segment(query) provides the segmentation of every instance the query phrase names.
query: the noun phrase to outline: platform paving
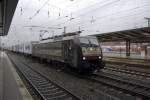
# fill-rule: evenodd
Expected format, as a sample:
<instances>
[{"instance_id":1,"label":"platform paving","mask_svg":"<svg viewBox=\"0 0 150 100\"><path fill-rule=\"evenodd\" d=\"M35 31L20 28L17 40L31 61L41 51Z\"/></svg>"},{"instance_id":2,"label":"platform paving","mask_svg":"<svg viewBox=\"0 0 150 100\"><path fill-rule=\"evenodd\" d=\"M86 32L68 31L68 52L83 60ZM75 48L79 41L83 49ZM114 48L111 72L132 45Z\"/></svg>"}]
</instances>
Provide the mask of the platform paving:
<instances>
[{"instance_id":1,"label":"platform paving","mask_svg":"<svg viewBox=\"0 0 150 100\"><path fill-rule=\"evenodd\" d=\"M108 61L113 62L118 62L126 64L131 64L138 65L142 67L147 66L145 67L150 68L150 60L142 59L126 58L118 57L114 57L104 56L104 59L107 63Z\"/></svg>"},{"instance_id":2,"label":"platform paving","mask_svg":"<svg viewBox=\"0 0 150 100\"><path fill-rule=\"evenodd\" d=\"M103 52L104 57L112 57L125 58L132 59L145 60L150 60L150 55L147 55L143 56L139 54L134 54L136 53L132 54L131 52L130 56L127 57L125 52L123 53L115 52L117 53L113 52L115 53L111 52Z\"/></svg>"},{"instance_id":3,"label":"platform paving","mask_svg":"<svg viewBox=\"0 0 150 100\"><path fill-rule=\"evenodd\" d=\"M10 61L8 57L5 52L0 51L0 100L32 100L31 97L30 97L26 95L23 95L22 90L22 88L21 90L18 84L18 82L15 76L14 77L15 73L14 75L15 72L12 69L13 66ZM28 91L24 91L23 91L24 93ZM27 97L29 98L26 98Z\"/></svg>"}]
</instances>

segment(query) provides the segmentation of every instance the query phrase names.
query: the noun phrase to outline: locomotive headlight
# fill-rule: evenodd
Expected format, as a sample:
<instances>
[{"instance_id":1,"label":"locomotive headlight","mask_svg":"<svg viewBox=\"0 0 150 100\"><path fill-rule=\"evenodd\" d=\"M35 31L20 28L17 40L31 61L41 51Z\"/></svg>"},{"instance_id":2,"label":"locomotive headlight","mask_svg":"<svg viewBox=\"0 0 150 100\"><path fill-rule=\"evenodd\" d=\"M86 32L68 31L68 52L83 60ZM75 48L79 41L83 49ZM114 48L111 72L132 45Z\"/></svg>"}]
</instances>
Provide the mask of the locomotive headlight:
<instances>
[{"instance_id":1,"label":"locomotive headlight","mask_svg":"<svg viewBox=\"0 0 150 100\"><path fill-rule=\"evenodd\" d=\"M83 61L84 60L87 58L83 57Z\"/></svg>"},{"instance_id":2,"label":"locomotive headlight","mask_svg":"<svg viewBox=\"0 0 150 100\"><path fill-rule=\"evenodd\" d=\"M101 59L101 56L97 57L100 59Z\"/></svg>"},{"instance_id":3,"label":"locomotive headlight","mask_svg":"<svg viewBox=\"0 0 150 100\"><path fill-rule=\"evenodd\" d=\"M90 48L90 51L94 50L92 49L94 48Z\"/></svg>"}]
</instances>

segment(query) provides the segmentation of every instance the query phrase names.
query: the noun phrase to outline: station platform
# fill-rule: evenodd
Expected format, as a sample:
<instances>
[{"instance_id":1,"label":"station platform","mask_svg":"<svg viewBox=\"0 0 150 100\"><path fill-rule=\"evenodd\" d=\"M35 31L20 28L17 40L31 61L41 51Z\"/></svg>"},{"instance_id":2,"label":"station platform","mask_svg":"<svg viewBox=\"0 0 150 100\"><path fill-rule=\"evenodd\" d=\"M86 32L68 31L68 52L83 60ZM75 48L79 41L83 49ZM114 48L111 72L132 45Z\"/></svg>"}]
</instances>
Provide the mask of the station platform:
<instances>
[{"instance_id":1,"label":"station platform","mask_svg":"<svg viewBox=\"0 0 150 100\"><path fill-rule=\"evenodd\" d=\"M0 100L32 100L32 98L25 87L25 86L18 75L14 67L8 57L6 53L2 51L0 51Z\"/></svg>"},{"instance_id":2,"label":"station platform","mask_svg":"<svg viewBox=\"0 0 150 100\"><path fill-rule=\"evenodd\" d=\"M122 58L134 59L141 60L149 60L150 62L150 55L147 55L143 56L139 54L131 53L130 56L128 56L127 58L126 53L122 53L114 52L116 53L112 52L103 52L103 55L107 57L114 57L119 58L117 57Z\"/></svg>"},{"instance_id":3,"label":"station platform","mask_svg":"<svg viewBox=\"0 0 150 100\"><path fill-rule=\"evenodd\" d=\"M141 69L144 65L144 68L149 68L150 70L150 59L142 59L138 57L134 57L130 56L132 57L118 56L110 56L106 55L108 56L104 55L104 60L107 62L115 62L127 64L132 64L130 65L134 64L132 65L137 65L141 66Z\"/></svg>"}]
</instances>

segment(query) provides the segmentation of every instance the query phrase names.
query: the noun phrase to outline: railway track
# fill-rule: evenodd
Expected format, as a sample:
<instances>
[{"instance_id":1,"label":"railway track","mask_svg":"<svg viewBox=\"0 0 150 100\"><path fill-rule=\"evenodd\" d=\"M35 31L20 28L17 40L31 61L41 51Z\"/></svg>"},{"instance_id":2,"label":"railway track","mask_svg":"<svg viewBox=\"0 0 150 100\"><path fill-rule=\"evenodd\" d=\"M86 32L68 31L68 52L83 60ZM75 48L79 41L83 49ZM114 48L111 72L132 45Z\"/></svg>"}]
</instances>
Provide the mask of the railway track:
<instances>
[{"instance_id":1,"label":"railway track","mask_svg":"<svg viewBox=\"0 0 150 100\"><path fill-rule=\"evenodd\" d=\"M113 65L108 65L108 67L105 67L105 70L107 70L115 72L124 73L129 75L138 76L142 78L144 78L149 80L150 78L150 73L146 72L139 71L126 68L117 67L111 66Z\"/></svg>"},{"instance_id":2,"label":"railway track","mask_svg":"<svg viewBox=\"0 0 150 100\"><path fill-rule=\"evenodd\" d=\"M78 77L84 79L85 77L84 76L79 74L79 73L74 72L70 70L68 71L69 70L64 70L66 74L67 73L70 74L76 77ZM116 95L108 95L110 94L106 95L105 92L104 95L108 96L109 99L110 98L112 98L108 100L122 100L116 97L114 96ZM84 98L81 100L94 100L94 98L89 96L85 97L81 97ZM31 67L31 65L25 61L22 60L23 63L28 66ZM45 74L41 71L39 71L42 75L43 74ZM90 86L88 89L90 88L91 90L89 91L92 91L92 88ZM94 88L94 92L95 91L97 91L97 87L96 90ZM99 95L103 95L102 94L104 93L101 94ZM122 96L121 94L120 98ZM34 70L37 70L38 71L37 69ZM107 97L104 97L106 98L107 98ZM133 100L132 98L131 100ZM98 92L99 92L99 91L98 90ZM35 98L35 100L36 100L36 99ZM108 99L106 99L106 100L107 100Z\"/></svg>"},{"instance_id":3,"label":"railway track","mask_svg":"<svg viewBox=\"0 0 150 100\"><path fill-rule=\"evenodd\" d=\"M101 72L100 74L94 74L94 76L90 78L93 80L93 81L101 83L109 86L118 90L120 90L124 92L129 93L135 96L142 98L142 100L149 100L150 98L150 86L144 84L140 84L135 81L124 79L120 77L117 77L112 74L108 74L108 73Z\"/></svg>"},{"instance_id":4,"label":"railway track","mask_svg":"<svg viewBox=\"0 0 150 100\"><path fill-rule=\"evenodd\" d=\"M123 79L122 77L117 77L112 74L109 74L102 72L99 74L94 74L93 76L86 78L88 77L84 77L84 78L92 81L95 82L102 84L111 88L113 88L132 95L135 96L142 98L141 100L150 100L150 85L140 84L139 83L135 81L135 82L132 80ZM41 78L37 77L37 79L33 77L33 78L30 79L29 82L31 81L33 88L34 86L39 95L41 95L41 98L50 97L45 94L46 93L50 93L46 91L51 91L46 89L51 86L49 85L43 86L42 82L46 83L47 85L47 81L49 81L47 78L44 78L43 82L42 80L41 82ZM21 66L25 66L23 67L19 67L20 72L22 70L24 71L20 73L27 73L27 75L23 75L28 78L29 77L34 76L35 73L39 75L41 76L39 77L43 77L43 75L42 75L38 72L28 66L29 65L22 62L24 64L18 65ZM58 89L66 92L63 93L67 94L67 98L70 98L68 99L64 98L58 99L60 98L56 99L47 99L47 98L43 100L80 100L79 98L71 94L69 91L69 94L67 90L67 93L66 90L60 87L60 89ZM32 81L34 81L35 79L35 85ZM50 85L51 83L54 84L50 80ZM58 86L59 87L57 84L56 87ZM30 76L27 76L28 75ZM41 84L38 84L39 83Z\"/></svg>"},{"instance_id":5,"label":"railway track","mask_svg":"<svg viewBox=\"0 0 150 100\"><path fill-rule=\"evenodd\" d=\"M38 96L40 100L81 100L80 98L74 95L67 90L53 82L38 72L26 65L25 63L16 61L10 57L12 61L16 67L19 72L31 86L34 90Z\"/></svg>"},{"instance_id":6,"label":"railway track","mask_svg":"<svg viewBox=\"0 0 150 100\"><path fill-rule=\"evenodd\" d=\"M122 66L136 68L141 68L141 65L143 69L144 68L150 70L149 67L149 65L143 64L129 63L128 61L126 62L121 62L109 61L105 60L105 61L107 64L105 65L110 65L111 66L115 65L116 66Z\"/></svg>"}]
</instances>

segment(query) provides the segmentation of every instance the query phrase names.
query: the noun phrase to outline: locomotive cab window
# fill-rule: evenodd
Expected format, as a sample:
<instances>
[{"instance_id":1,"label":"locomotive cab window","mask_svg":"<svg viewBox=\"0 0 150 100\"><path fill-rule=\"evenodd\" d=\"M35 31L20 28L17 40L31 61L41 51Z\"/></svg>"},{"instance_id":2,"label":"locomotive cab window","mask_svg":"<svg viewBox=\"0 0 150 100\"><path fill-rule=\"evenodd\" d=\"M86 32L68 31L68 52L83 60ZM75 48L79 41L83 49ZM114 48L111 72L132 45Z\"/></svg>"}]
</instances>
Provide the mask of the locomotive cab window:
<instances>
[{"instance_id":1,"label":"locomotive cab window","mask_svg":"<svg viewBox=\"0 0 150 100\"><path fill-rule=\"evenodd\" d=\"M96 38L86 37L80 37L80 42L83 55L84 56L93 56L99 54L100 55L101 54L101 50L97 39Z\"/></svg>"}]
</instances>

